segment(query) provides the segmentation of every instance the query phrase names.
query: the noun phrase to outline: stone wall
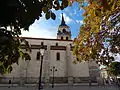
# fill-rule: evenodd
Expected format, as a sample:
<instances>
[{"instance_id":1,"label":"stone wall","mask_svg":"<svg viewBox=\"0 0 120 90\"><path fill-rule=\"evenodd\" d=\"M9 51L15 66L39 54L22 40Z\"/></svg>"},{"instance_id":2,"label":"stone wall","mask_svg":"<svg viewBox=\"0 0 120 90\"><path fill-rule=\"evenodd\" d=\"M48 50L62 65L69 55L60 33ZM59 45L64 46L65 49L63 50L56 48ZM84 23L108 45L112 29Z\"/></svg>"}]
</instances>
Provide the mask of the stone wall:
<instances>
[{"instance_id":1,"label":"stone wall","mask_svg":"<svg viewBox=\"0 0 120 90\"><path fill-rule=\"evenodd\" d=\"M54 65L57 70L54 74L55 77L60 77L58 78L56 78L56 82L59 82L59 79L61 79L67 77L88 77L90 76L90 72L89 64L87 62L83 62L75 64L73 64L73 61L75 58L70 48L70 44L72 44L72 41L66 41L52 40L36 39L27 39L31 45L41 45L41 42L44 42L44 46L45 45L47 46L47 50L45 50L45 52L43 60L43 65L42 76L47 80L54 75L53 74L50 70ZM30 53L31 59L29 62L27 62L21 59L19 61L19 65L15 64L13 64L13 71L9 74L8 74L3 77L9 78L14 77L20 78L19 80L23 81L26 80L21 77L33 77L28 80L32 82L36 82L37 79L33 79L33 78L37 78L39 77L40 65L40 60L36 60L36 56L39 49L36 48L31 50L33 51ZM59 50L61 49L55 50L50 50L50 46L55 46L56 44L57 42L58 44L58 46L63 46L67 48L65 49ZM56 59L56 53L59 52L60 54L60 59L58 62ZM83 79L79 79L73 78L75 82L81 82L78 80L82 80ZM93 75L97 75L97 72L92 72ZM94 63L90 64L93 65L97 65ZM16 81L18 80L17 78ZM97 66L96 68L98 68ZM66 79L65 80L66 82Z\"/></svg>"},{"instance_id":2,"label":"stone wall","mask_svg":"<svg viewBox=\"0 0 120 90\"><path fill-rule=\"evenodd\" d=\"M28 84L35 84L39 82L39 77L5 77L1 79L0 82L2 84L9 84L9 80L11 80L12 84L21 84L19 83ZM71 77L71 83L89 83L89 81L90 77ZM54 77L54 83L69 83L69 77ZM53 82L53 77L49 77L49 84ZM47 83L45 81L45 77L42 77L42 83L46 84L44 83ZM94 79L90 82L97 83L97 79Z\"/></svg>"}]
</instances>

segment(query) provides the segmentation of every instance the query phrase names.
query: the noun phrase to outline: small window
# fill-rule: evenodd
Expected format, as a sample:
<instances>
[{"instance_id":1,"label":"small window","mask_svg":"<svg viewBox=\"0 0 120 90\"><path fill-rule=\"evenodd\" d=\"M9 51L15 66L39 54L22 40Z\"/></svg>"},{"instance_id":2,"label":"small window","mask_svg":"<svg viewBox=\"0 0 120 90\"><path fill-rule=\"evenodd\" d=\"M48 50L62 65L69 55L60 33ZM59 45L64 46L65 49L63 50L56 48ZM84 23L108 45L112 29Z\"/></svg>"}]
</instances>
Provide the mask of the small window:
<instances>
[{"instance_id":1,"label":"small window","mask_svg":"<svg viewBox=\"0 0 120 90\"><path fill-rule=\"evenodd\" d=\"M40 60L40 52L38 51L37 53L36 60Z\"/></svg>"},{"instance_id":2,"label":"small window","mask_svg":"<svg viewBox=\"0 0 120 90\"><path fill-rule=\"evenodd\" d=\"M66 37L66 40L68 40L68 37Z\"/></svg>"},{"instance_id":3,"label":"small window","mask_svg":"<svg viewBox=\"0 0 120 90\"><path fill-rule=\"evenodd\" d=\"M60 53L58 51L56 54L56 60L59 61L60 59Z\"/></svg>"},{"instance_id":4,"label":"small window","mask_svg":"<svg viewBox=\"0 0 120 90\"><path fill-rule=\"evenodd\" d=\"M41 42L42 47L44 44L44 42Z\"/></svg>"},{"instance_id":5,"label":"small window","mask_svg":"<svg viewBox=\"0 0 120 90\"><path fill-rule=\"evenodd\" d=\"M61 40L63 40L63 37L61 37Z\"/></svg>"},{"instance_id":6,"label":"small window","mask_svg":"<svg viewBox=\"0 0 120 90\"><path fill-rule=\"evenodd\" d=\"M58 32L59 33L61 33L60 29Z\"/></svg>"},{"instance_id":7,"label":"small window","mask_svg":"<svg viewBox=\"0 0 120 90\"><path fill-rule=\"evenodd\" d=\"M58 46L58 43L56 43L56 46Z\"/></svg>"}]
</instances>

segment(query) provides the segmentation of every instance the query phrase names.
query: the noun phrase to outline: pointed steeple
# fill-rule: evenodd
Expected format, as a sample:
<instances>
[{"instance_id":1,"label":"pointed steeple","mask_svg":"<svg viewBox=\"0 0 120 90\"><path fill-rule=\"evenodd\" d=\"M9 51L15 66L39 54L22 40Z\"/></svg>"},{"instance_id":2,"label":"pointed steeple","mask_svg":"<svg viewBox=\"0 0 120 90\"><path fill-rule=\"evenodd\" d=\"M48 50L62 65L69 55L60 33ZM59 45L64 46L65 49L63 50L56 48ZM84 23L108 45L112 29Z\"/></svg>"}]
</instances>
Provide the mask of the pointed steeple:
<instances>
[{"instance_id":1,"label":"pointed steeple","mask_svg":"<svg viewBox=\"0 0 120 90\"><path fill-rule=\"evenodd\" d=\"M65 23L64 17L62 12L62 19L60 27L61 26L67 26Z\"/></svg>"},{"instance_id":2,"label":"pointed steeple","mask_svg":"<svg viewBox=\"0 0 120 90\"><path fill-rule=\"evenodd\" d=\"M61 24L64 25L65 23L63 15L63 12L62 15L62 19Z\"/></svg>"},{"instance_id":3,"label":"pointed steeple","mask_svg":"<svg viewBox=\"0 0 120 90\"><path fill-rule=\"evenodd\" d=\"M57 39L66 40L71 40L71 34L70 27L66 25L63 15L63 12L62 14L62 18L60 26L59 24L57 35Z\"/></svg>"}]
</instances>

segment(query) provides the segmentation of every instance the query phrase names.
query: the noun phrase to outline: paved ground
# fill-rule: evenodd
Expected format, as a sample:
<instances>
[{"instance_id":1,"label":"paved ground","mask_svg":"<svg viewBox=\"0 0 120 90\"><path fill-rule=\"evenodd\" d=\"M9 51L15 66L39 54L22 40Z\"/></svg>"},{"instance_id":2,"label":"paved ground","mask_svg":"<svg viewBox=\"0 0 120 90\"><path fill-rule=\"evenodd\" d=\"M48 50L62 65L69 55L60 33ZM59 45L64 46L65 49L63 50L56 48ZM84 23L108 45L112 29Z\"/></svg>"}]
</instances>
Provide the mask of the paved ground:
<instances>
[{"instance_id":1,"label":"paved ground","mask_svg":"<svg viewBox=\"0 0 120 90\"><path fill-rule=\"evenodd\" d=\"M64 86L56 86L53 88L49 87L48 89L48 87L43 89L44 90L120 90L120 88L113 86L68 86L62 85ZM10 87L12 88L4 87L0 87L0 90L38 90L38 88L34 87L20 87L16 86L18 87Z\"/></svg>"}]
</instances>

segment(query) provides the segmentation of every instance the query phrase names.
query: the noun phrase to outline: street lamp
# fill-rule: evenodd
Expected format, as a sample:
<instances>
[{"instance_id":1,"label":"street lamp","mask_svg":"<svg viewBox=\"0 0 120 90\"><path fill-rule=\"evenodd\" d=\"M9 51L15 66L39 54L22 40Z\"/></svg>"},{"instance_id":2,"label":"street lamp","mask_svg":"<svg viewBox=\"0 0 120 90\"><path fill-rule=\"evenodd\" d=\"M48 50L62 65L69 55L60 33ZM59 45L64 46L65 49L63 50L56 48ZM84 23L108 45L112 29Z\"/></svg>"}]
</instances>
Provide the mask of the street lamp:
<instances>
[{"instance_id":1,"label":"street lamp","mask_svg":"<svg viewBox=\"0 0 120 90\"><path fill-rule=\"evenodd\" d=\"M42 48L40 50L41 59L40 70L39 82L39 86L38 89L41 90L42 89L41 85L42 86L41 84L42 78L42 69L43 61L43 57L45 50L46 49Z\"/></svg>"},{"instance_id":2,"label":"street lamp","mask_svg":"<svg viewBox=\"0 0 120 90\"><path fill-rule=\"evenodd\" d=\"M53 75L52 80L52 88L54 88L54 72L58 70L54 67L56 66L54 66L49 70L51 70Z\"/></svg>"}]
</instances>

